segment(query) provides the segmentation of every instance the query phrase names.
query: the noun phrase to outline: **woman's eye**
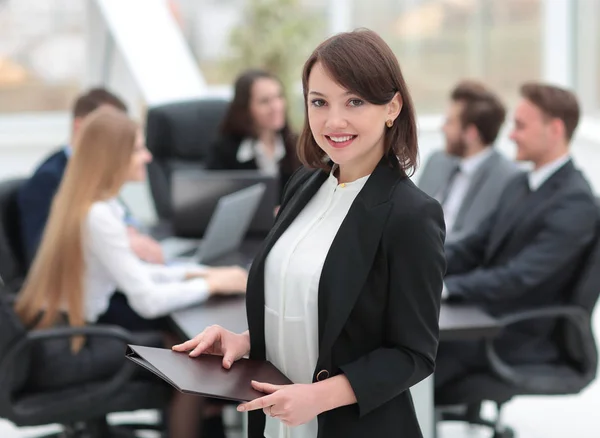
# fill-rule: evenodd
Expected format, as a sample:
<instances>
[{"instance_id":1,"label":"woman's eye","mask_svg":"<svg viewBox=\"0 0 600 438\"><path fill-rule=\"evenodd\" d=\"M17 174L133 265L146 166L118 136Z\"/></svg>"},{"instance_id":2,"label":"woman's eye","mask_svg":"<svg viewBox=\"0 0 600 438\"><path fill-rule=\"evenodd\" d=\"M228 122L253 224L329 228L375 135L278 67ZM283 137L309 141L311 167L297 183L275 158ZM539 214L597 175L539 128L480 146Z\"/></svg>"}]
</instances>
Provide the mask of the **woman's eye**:
<instances>
[{"instance_id":1,"label":"woman's eye","mask_svg":"<svg viewBox=\"0 0 600 438\"><path fill-rule=\"evenodd\" d=\"M355 107L363 105L363 101L359 99L352 99L349 101L349 105L353 107Z\"/></svg>"},{"instance_id":2,"label":"woman's eye","mask_svg":"<svg viewBox=\"0 0 600 438\"><path fill-rule=\"evenodd\" d=\"M322 99L314 99L311 101L311 105L315 107L321 107L325 105L325 101Z\"/></svg>"}]
</instances>

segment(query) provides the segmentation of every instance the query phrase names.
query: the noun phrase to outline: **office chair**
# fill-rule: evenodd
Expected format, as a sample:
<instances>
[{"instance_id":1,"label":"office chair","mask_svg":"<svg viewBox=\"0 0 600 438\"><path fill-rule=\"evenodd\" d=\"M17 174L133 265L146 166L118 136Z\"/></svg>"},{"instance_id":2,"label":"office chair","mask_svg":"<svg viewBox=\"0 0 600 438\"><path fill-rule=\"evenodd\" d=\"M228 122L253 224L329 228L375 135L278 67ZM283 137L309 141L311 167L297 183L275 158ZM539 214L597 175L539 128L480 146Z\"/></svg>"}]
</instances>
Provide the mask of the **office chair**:
<instances>
[{"instance_id":1,"label":"office chair","mask_svg":"<svg viewBox=\"0 0 600 438\"><path fill-rule=\"evenodd\" d=\"M78 328L66 327L27 331L23 326L13 310L13 296L0 292L0 418L4 418L19 426L37 426L51 424L61 424L64 432L46 437L85 438L135 437L135 430L163 430L163 426L134 424L111 427L106 421L106 415L113 412L123 412L141 409L161 409L165 407L171 394L171 388L161 382L153 380L134 380L133 375L135 368L133 364L126 363L117 374L107 379L53 390L40 391L30 387L28 380L32 365L32 357L40 343L49 342L58 339L69 339L77 334L89 337L106 337L120 340L124 343L135 343L131 334L117 326L87 326Z\"/></svg>"},{"instance_id":2,"label":"office chair","mask_svg":"<svg viewBox=\"0 0 600 438\"><path fill-rule=\"evenodd\" d=\"M203 99L172 103L152 108L148 112L146 124L146 138L147 146L154 158L148 166L148 173L151 192L157 214L160 220L168 220L171 216L171 193L170 180L172 172L179 169L202 169L210 146L218 137L219 126L230 102L222 99Z\"/></svg>"},{"instance_id":3,"label":"office chair","mask_svg":"<svg viewBox=\"0 0 600 438\"><path fill-rule=\"evenodd\" d=\"M15 293L19 290L26 274L26 265L21 240L19 214L17 203L17 194L20 187L27 180L24 178L17 178L0 182L0 277L4 278L5 287Z\"/></svg>"},{"instance_id":4,"label":"office chair","mask_svg":"<svg viewBox=\"0 0 600 438\"><path fill-rule=\"evenodd\" d=\"M569 300L566 304L510 314L499 318L503 327L523 321L544 318L554 319L558 321L554 339L563 352L563 360L559 363L528 365L510 365L504 362L495 351L493 338L486 341L486 352L490 371L473 374L448 384L436 390L435 399L436 406L467 405L466 413L460 414L445 411L441 415L441 421L459 421L491 428L494 433L493 438L512 438L516 435L512 429L503 425L501 419L502 407L516 395L564 395L577 394L595 379L598 363L598 353L592 329L591 316L600 293L600 220L595 241L591 247L577 277L574 288L568 296ZM496 404L498 415L494 421L484 420L480 415L482 401L492 401Z\"/></svg>"}]
</instances>

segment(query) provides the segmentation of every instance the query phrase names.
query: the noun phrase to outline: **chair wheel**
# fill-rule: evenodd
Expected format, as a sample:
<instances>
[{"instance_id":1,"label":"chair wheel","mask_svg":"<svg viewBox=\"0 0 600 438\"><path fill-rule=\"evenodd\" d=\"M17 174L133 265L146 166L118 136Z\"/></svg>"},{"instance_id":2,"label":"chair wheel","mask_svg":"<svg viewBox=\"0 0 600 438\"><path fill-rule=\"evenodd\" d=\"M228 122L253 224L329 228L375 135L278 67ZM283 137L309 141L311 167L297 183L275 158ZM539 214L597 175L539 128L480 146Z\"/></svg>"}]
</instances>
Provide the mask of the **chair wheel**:
<instances>
[{"instance_id":1,"label":"chair wheel","mask_svg":"<svg viewBox=\"0 0 600 438\"><path fill-rule=\"evenodd\" d=\"M502 431L496 431L493 436L493 438L515 438L516 435L514 431L510 428L506 428Z\"/></svg>"}]
</instances>

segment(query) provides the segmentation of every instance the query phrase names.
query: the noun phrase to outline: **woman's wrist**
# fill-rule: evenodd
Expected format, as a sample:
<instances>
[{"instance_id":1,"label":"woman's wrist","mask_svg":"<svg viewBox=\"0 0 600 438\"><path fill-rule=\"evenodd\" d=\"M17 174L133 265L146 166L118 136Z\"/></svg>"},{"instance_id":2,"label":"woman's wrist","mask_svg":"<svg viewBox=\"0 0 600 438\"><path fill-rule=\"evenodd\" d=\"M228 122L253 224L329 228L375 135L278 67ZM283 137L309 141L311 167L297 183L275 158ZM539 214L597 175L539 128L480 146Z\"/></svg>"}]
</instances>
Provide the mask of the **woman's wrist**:
<instances>
[{"instance_id":1,"label":"woman's wrist","mask_svg":"<svg viewBox=\"0 0 600 438\"><path fill-rule=\"evenodd\" d=\"M246 346L247 346L245 355L248 355L250 352L251 348L250 339L249 330L247 330L239 335L243 336L246 342Z\"/></svg>"},{"instance_id":2,"label":"woman's wrist","mask_svg":"<svg viewBox=\"0 0 600 438\"><path fill-rule=\"evenodd\" d=\"M318 405L320 413L332 410L344 406L356 403L357 401L354 391L345 375L341 374L319 382L313 383L313 387L315 392L315 400Z\"/></svg>"}]
</instances>

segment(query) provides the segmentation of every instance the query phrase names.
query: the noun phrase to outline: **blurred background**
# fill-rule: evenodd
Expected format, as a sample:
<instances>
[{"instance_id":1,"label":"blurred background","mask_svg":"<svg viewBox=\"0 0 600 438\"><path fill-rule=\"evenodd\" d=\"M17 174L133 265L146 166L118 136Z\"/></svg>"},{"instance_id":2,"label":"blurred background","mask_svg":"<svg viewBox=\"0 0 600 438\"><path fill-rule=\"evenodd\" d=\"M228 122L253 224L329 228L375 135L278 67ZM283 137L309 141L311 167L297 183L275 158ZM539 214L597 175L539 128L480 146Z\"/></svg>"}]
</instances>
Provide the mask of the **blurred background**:
<instances>
[{"instance_id":1,"label":"blurred background","mask_svg":"<svg viewBox=\"0 0 600 438\"><path fill-rule=\"evenodd\" d=\"M235 75L245 67L263 66L282 77L288 89L293 120L296 127L302 122L299 78L303 61L318 42L336 32L367 26L380 33L392 47L400 61L417 106L422 134L422 161L431 148L440 147L439 127L449 91L462 78L481 78L500 94L510 106L516 102L519 84L527 80L543 80L567 86L577 92L586 114L579 130L580 151L592 154L599 140L600 78L600 0L163 0L177 28L175 39L182 38L186 47L169 54L173 35L164 33L164 16L159 26L152 23L159 6L156 1L0 0L0 173L5 176L31 171L38 160L63 141L69 121L68 111L75 96L86 86L103 84L125 98L137 117L141 120L156 88L168 88L180 79L176 73L179 64L196 87L190 87L189 98L199 94L229 96ZM153 213L147 202L140 202L141 215L152 221ZM587 176L593 179L598 172L591 169ZM154 76L145 82L144 75ZM510 154L510 145L503 145Z\"/></svg>"},{"instance_id":2,"label":"blurred background","mask_svg":"<svg viewBox=\"0 0 600 438\"><path fill-rule=\"evenodd\" d=\"M520 83L538 79L575 90L585 111L574 142L573 155L598 194L600 185L600 0L43 0L0 0L0 178L29 175L45 155L67 141L70 128L70 108L75 97L88 86L103 85L125 98L135 118L144 123L147 107L172 101L207 96L231 96L231 84L240 71L249 67L264 67L281 77L286 85L294 127L299 128L303 120L300 75L303 62L318 42L337 32L365 26L378 32L396 52L418 110L422 163L431 152L444 146L441 128L450 90L461 78L479 78L492 87L511 108L517 102ZM600 404L600 389L596 383L579 396L555 398L521 397L507 407L507 419L524 438L600 437L597 409ZM149 223L157 218L146 183L125 188L124 198L139 218ZM511 127L510 116L497 147L513 157L514 148L505 135Z\"/></svg>"}]
</instances>

